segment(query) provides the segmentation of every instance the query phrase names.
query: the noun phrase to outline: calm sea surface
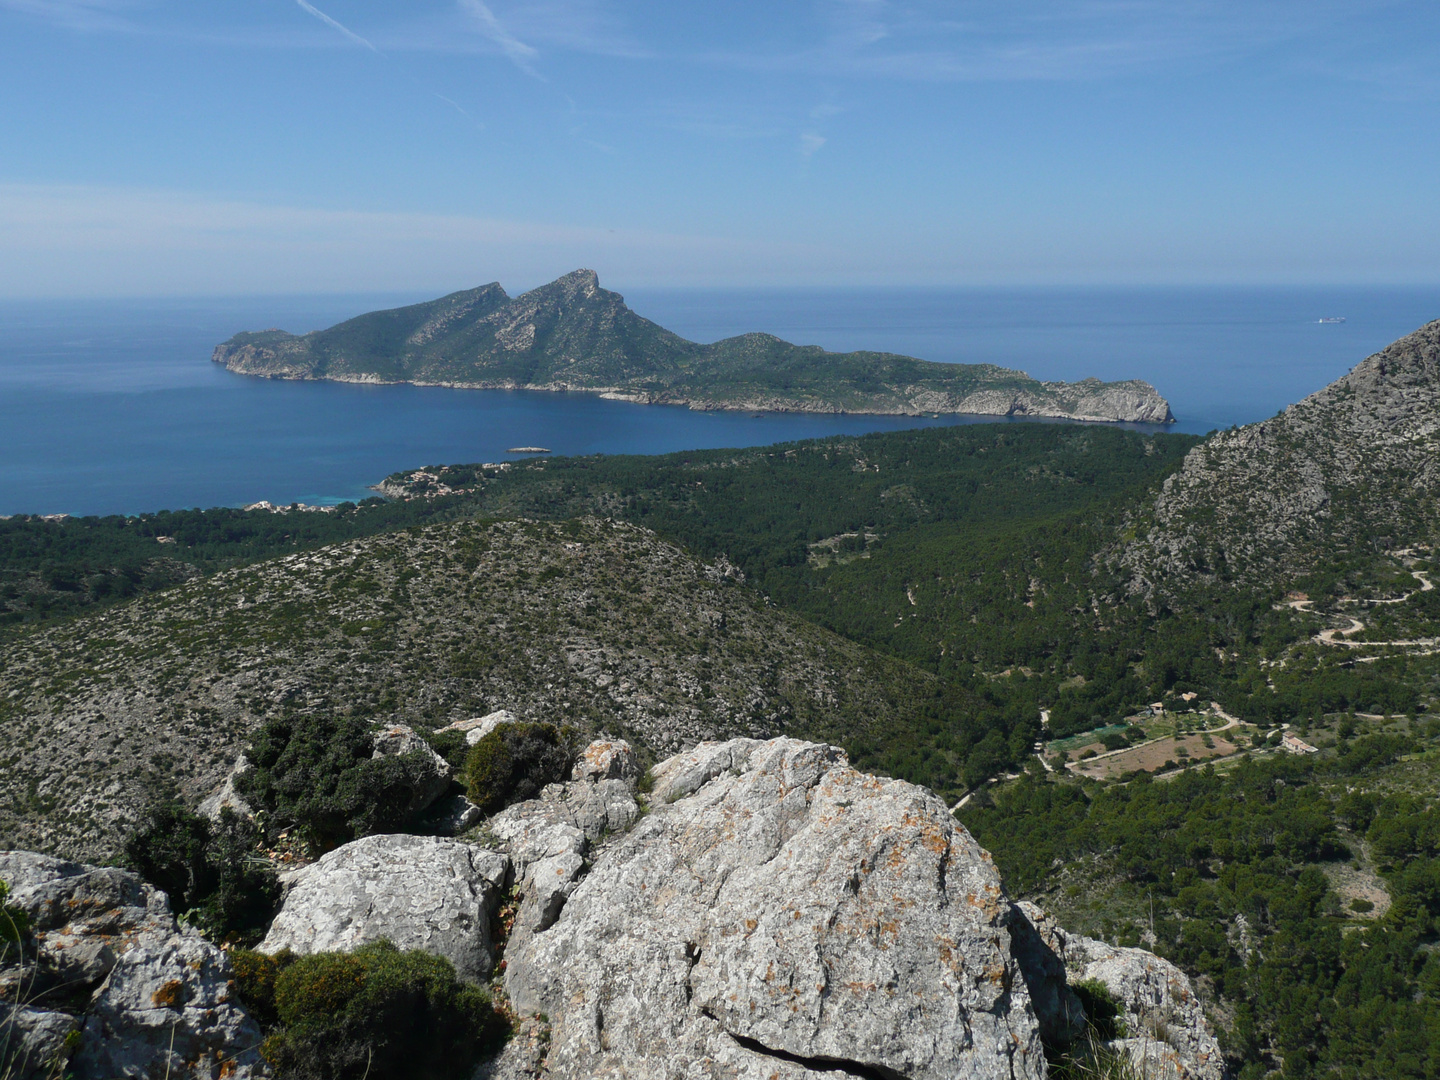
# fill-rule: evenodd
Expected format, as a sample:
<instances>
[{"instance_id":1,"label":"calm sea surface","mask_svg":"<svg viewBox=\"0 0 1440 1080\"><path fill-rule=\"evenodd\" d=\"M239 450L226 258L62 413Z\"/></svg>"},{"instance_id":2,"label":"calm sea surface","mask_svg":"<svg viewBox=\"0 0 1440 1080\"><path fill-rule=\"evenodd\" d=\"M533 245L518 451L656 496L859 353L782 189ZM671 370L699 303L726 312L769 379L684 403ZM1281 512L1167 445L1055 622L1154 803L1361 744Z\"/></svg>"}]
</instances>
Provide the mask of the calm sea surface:
<instances>
[{"instance_id":1,"label":"calm sea surface","mask_svg":"<svg viewBox=\"0 0 1440 1080\"><path fill-rule=\"evenodd\" d=\"M300 333L370 309L425 299L414 295L368 296L177 301L0 304L0 513L132 513L163 508L244 504L253 501L326 503L366 496L367 487L395 470L424 464L503 460L512 445L545 446L560 454L665 452L974 421L714 413L604 401L585 395L280 382L233 375L209 362L212 347L238 330L277 326ZM879 349L947 362L988 362L1019 368L1040 379L1145 378L1170 399L1179 431L1198 432L1261 419L1338 377L1370 353L1440 315L1440 289L1331 289L631 290L626 299L635 310L691 339L708 341L753 329L832 349ZM1326 316L1343 316L1341 325L1316 322Z\"/></svg>"}]
</instances>

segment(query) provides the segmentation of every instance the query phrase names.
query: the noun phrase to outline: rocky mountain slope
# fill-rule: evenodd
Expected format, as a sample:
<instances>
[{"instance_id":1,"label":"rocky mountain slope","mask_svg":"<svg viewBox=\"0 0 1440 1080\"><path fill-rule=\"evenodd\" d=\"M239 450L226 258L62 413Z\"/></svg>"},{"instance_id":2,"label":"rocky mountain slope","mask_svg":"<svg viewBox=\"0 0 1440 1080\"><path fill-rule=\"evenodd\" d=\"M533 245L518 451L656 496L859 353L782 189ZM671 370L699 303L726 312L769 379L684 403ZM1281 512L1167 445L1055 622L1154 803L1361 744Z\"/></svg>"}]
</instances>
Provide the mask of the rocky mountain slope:
<instances>
[{"instance_id":1,"label":"rocky mountain slope","mask_svg":"<svg viewBox=\"0 0 1440 1080\"><path fill-rule=\"evenodd\" d=\"M1135 514L1131 536L1113 551L1111 561L1128 573L1132 592L1164 592L1180 584L1232 581L1267 584L1304 571L1326 556L1393 546L1432 536L1440 518L1440 323L1436 320L1365 360L1347 375L1267 421L1220 433L1190 451L1181 470L1166 480L1158 497Z\"/></svg>"},{"instance_id":2,"label":"rocky mountain slope","mask_svg":"<svg viewBox=\"0 0 1440 1080\"><path fill-rule=\"evenodd\" d=\"M594 271L579 270L513 299L496 283L409 307L366 314L325 330L299 336L276 330L240 333L215 348L213 360L236 372L269 377L558 391L581 390L650 403L684 404L696 409L882 413L886 414L961 413L1047 416L1102 421L1170 422L1169 404L1145 381L1043 383L1021 372L990 365L938 364L883 352L830 353L817 347L793 345L771 335L751 333L707 345L690 342L629 310L620 294L601 289Z\"/></svg>"},{"instance_id":3,"label":"rocky mountain slope","mask_svg":"<svg viewBox=\"0 0 1440 1080\"><path fill-rule=\"evenodd\" d=\"M1033 905L1011 903L989 857L929 790L857 772L837 747L782 738L703 743L654 766L652 795L636 797L635 776L600 778L583 758L571 782L551 785L539 799L511 805L464 839L383 835L357 839L298 872L261 950L350 951L382 938L448 958L475 980L494 979L506 991L517 1031L497 1056L474 1062L476 1080L571 1080L599 1076L780 1080L819 1078L1038 1080L1050 1074L1046 1054L1127 1064L1127 1075L1220 1080L1224 1065L1188 978L1151 953L1066 934ZM14 881L16 901L37 926L36 967L48 976L69 964L97 991L75 1016L49 1001L6 1016L36 1059L67 1052L81 1080L123 1075L247 1078L270 1074L255 1053L258 1032L227 956L173 921L163 896L126 874L21 853L0 853L0 874ZM1091 1036L1084 1007L1099 988L1125 1029ZM582 809L599 803L628 808L618 823ZM514 919L496 918L507 899Z\"/></svg>"},{"instance_id":4,"label":"rocky mountain slope","mask_svg":"<svg viewBox=\"0 0 1440 1080\"><path fill-rule=\"evenodd\" d=\"M667 753L703 738L747 734L806 733L840 742L858 733L902 733L934 690L933 678L774 609L738 583L729 564L706 565L640 528L591 520L561 524L464 522L378 536L226 572L95 615L15 636L0 661L0 844L91 858L110 857L127 826L153 800L175 794L194 806L222 779L249 734L265 719L291 712L352 714L426 729L505 706L521 715L629 737L652 752Z\"/></svg>"}]
</instances>

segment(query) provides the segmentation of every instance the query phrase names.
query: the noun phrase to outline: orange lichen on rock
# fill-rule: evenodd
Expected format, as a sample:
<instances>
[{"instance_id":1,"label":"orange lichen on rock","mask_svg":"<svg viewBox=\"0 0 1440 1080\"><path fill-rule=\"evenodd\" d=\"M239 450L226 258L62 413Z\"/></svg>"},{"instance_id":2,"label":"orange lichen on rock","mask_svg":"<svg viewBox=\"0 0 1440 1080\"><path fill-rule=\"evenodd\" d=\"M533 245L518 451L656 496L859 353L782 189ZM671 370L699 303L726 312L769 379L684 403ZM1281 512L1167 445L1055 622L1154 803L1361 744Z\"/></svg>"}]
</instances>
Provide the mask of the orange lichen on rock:
<instances>
[{"instance_id":1,"label":"orange lichen on rock","mask_svg":"<svg viewBox=\"0 0 1440 1080\"><path fill-rule=\"evenodd\" d=\"M183 1007L184 997L184 983L179 980L170 980L163 984L152 996L152 1002L158 1007L177 1009Z\"/></svg>"}]
</instances>

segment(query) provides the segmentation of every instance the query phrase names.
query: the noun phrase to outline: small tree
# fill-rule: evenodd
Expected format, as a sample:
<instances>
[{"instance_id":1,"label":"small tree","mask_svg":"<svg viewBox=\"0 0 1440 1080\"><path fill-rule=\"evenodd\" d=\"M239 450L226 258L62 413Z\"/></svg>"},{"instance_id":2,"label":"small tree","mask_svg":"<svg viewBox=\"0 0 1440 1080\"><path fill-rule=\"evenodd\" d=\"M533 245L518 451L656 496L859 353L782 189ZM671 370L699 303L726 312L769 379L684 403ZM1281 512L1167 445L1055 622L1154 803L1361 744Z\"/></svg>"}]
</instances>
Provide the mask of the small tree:
<instances>
[{"instance_id":1,"label":"small tree","mask_svg":"<svg viewBox=\"0 0 1440 1080\"><path fill-rule=\"evenodd\" d=\"M552 725L541 723L511 723L501 725L479 740L466 758L465 780L469 798L484 811L492 814L509 805L535 797L548 784L567 779L575 757L561 732Z\"/></svg>"}]
</instances>

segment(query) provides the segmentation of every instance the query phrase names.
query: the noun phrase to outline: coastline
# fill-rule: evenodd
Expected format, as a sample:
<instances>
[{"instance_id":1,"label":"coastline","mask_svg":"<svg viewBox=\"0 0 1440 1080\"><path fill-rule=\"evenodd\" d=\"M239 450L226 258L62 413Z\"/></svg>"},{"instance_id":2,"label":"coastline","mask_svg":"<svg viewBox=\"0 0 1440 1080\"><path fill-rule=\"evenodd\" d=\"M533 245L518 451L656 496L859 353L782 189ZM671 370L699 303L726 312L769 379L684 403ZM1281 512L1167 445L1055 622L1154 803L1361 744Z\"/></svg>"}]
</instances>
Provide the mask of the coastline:
<instances>
[{"instance_id":1,"label":"coastline","mask_svg":"<svg viewBox=\"0 0 1440 1080\"><path fill-rule=\"evenodd\" d=\"M513 380L475 381L388 379L369 373L343 373L319 376L301 372L254 372L235 367L222 359L212 360L233 374L256 378L298 382L334 382L354 385L407 386L461 390L491 390L590 394L599 398L636 404L682 406L694 412L747 412L754 413L917 417L938 416L981 416L1052 419L1089 423L1136 423L1172 425L1177 422L1166 398L1154 395L1164 410L1163 418L1147 415L1108 415L1062 410L1025 391L984 389L963 397L912 387L913 398L900 402L872 402L863 407L847 407L828 401L773 396L733 399L708 399L664 391L647 392L621 386L588 386L562 382L520 383ZM1039 383L1044 390L1065 393L1092 380L1076 383ZM1126 383L1104 384L1100 386L1122 386Z\"/></svg>"}]
</instances>

